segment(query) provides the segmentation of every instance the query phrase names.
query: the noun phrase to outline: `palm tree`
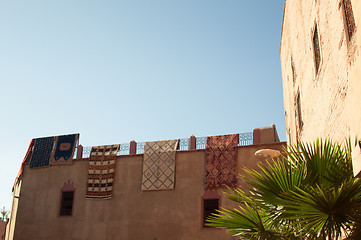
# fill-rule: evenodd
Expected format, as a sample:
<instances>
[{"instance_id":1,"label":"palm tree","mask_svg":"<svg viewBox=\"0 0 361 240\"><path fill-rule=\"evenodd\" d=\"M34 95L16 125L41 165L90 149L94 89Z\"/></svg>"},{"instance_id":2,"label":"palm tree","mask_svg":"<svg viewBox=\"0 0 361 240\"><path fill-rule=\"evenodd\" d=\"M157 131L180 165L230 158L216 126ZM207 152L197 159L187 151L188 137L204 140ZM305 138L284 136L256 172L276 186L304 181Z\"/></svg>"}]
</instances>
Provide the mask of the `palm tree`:
<instances>
[{"instance_id":1,"label":"palm tree","mask_svg":"<svg viewBox=\"0 0 361 240\"><path fill-rule=\"evenodd\" d=\"M228 198L239 203L239 209L222 209L208 220L210 226L228 229L230 233L241 239L257 239L261 240L286 239L328 239L340 239L342 235L346 235L349 239L360 239L361 227L361 180L353 177L350 139L344 146L328 140L318 140L311 144L300 143L284 150L285 154L278 158L264 164L259 164L259 170L246 169L246 175L240 177L249 184L247 189L232 189L226 194Z\"/></svg>"}]
</instances>

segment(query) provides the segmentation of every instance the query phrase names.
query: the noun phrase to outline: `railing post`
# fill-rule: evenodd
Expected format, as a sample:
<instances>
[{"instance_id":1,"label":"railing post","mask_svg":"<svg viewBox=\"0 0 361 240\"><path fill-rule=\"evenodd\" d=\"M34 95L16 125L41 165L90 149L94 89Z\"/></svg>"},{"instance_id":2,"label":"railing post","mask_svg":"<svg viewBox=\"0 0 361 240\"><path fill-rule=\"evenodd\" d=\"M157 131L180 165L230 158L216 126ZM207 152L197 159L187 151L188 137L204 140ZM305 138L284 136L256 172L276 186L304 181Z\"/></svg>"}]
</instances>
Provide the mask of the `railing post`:
<instances>
[{"instance_id":1,"label":"railing post","mask_svg":"<svg viewBox=\"0 0 361 240\"><path fill-rule=\"evenodd\" d=\"M83 155L83 146L80 144L79 143L77 150L77 158L76 156L77 159L81 159Z\"/></svg>"},{"instance_id":2,"label":"railing post","mask_svg":"<svg viewBox=\"0 0 361 240\"><path fill-rule=\"evenodd\" d=\"M196 148L196 138L193 134L190 138L189 143L189 150L195 150Z\"/></svg>"},{"instance_id":3,"label":"railing post","mask_svg":"<svg viewBox=\"0 0 361 240\"><path fill-rule=\"evenodd\" d=\"M131 155L135 155L136 153L137 144L133 139L131 142L130 140L130 145L129 154Z\"/></svg>"}]
</instances>

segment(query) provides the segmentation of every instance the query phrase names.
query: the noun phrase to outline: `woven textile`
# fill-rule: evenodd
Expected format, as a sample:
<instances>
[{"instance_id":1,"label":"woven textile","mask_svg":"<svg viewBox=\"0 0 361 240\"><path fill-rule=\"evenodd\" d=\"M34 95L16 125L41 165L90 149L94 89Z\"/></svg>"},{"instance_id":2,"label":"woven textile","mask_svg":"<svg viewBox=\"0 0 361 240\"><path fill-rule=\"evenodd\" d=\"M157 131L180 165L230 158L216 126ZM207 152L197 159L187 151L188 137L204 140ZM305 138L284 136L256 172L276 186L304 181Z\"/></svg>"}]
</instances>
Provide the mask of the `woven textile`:
<instances>
[{"instance_id":1,"label":"woven textile","mask_svg":"<svg viewBox=\"0 0 361 240\"><path fill-rule=\"evenodd\" d=\"M166 190L174 188L175 174L175 168L176 150L178 146L179 138L174 140L168 140L151 142L147 142L146 141L144 151L143 169L142 184L141 188L143 191L152 190Z\"/></svg>"},{"instance_id":2,"label":"woven textile","mask_svg":"<svg viewBox=\"0 0 361 240\"><path fill-rule=\"evenodd\" d=\"M69 135L64 135L55 137L54 141L55 143L55 149L52 154L50 158L50 165L68 164L72 164L74 152L78 142L79 134L73 134Z\"/></svg>"},{"instance_id":3,"label":"woven textile","mask_svg":"<svg viewBox=\"0 0 361 240\"><path fill-rule=\"evenodd\" d=\"M34 168L47 166L49 165L49 161L53 147L54 139L54 137L47 137L43 138L39 138L35 139L35 141L33 153L30 162L30 168Z\"/></svg>"},{"instance_id":4,"label":"woven textile","mask_svg":"<svg viewBox=\"0 0 361 240\"><path fill-rule=\"evenodd\" d=\"M207 142L205 150L205 158L206 162L205 167L205 187L207 190L212 189L219 187L226 186L232 187L236 186L237 182L237 156L238 134L231 135L211 136L207 137Z\"/></svg>"},{"instance_id":5,"label":"woven textile","mask_svg":"<svg viewBox=\"0 0 361 240\"><path fill-rule=\"evenodd\" d=\"M115 145L108 145L92 147L89 159L88 172L88 183L86 197L96 199L107 199L111 198L112 194L113 184L115 173L116 163L115 159L120 145L119 144Z\"/></svg>"}]
</instances>

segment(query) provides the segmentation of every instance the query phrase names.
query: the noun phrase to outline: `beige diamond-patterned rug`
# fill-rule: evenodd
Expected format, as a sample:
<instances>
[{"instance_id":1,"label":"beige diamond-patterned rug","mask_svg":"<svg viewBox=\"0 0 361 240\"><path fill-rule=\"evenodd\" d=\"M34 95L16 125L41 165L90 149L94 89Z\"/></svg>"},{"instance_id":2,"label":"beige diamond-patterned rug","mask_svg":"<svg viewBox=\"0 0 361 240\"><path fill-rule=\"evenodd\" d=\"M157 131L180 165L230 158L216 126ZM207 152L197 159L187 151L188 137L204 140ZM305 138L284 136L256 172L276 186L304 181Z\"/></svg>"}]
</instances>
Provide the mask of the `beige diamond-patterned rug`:
<instances>
[{"instance_id":1,"label":"beige diamond-patterned rug","mask_svg":"<svg viewBox=\"0 0 361 240\"><path fill-rule=\"evenodd\" d=\"M175 175L175 170L176 150L178 146L179 138L174 140L168 140L149 142L145 142L143 165L142 185L141 188L143 191L154 190L165 190L174 189Z\"/></svg>"}]
</instances>

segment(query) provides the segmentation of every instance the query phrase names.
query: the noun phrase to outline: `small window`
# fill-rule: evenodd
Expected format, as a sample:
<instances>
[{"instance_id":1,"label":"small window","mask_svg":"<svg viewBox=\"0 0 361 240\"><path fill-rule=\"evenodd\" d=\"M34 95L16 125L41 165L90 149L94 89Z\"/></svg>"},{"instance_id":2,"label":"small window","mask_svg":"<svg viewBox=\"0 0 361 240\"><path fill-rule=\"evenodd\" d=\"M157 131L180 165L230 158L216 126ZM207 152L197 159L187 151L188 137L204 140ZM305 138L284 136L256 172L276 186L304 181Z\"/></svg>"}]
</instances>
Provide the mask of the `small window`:
<instances>
[{"instance_id":1,"label":"small window","mask_svg":"<svg viewBox=\"0 0 361 240\"><path fill-rule=\"evenodd\" d=\"M299 130L301 131L303 126L303 122L302 118L301 107L300 92L298 90L295 101L296 109L296 122L297 120Z\"/></svg>"},{"instance_id":2,"label":"small window","mask_svg":"<svg viewBox=\"0 0 361 240\"><path fill-rule=\"evenodd\" d=\"M294 64L293 58L291 55L291 67L292 73L293 85L295 85L297 75L296 72Z\"/></svg>"},{"instance_id":3,"label":"small window","mask_svg":"<svg viewBox=\"0 0 361 240\"><path fill-rule=\"evenodd\" d=\"M72 216L73 203L74 191L66 191L62 192L61 202L60 215L61 216Z\"/></svg>"},{"instance_id":4,"label":"small window","mask_svg":"<svg viewBox=\"0 0 361 240\"><path fill-rule=\"evenodd\" d=\"M344 0L342 1L344 13L346 26L346 31L348 39L349 40L351 40L356 28L355 25L355 21L352 8L351 1L352 0Z\"/></svg>"},{"instance_id":5,"label":"small window","mask_svg":"<svg viewBox=\"0 0 361 240\"><path fill-rule=\"evenodd\" d=\"M71 181L69 179L68 181L64 183L64 185L60 191L61 196L60 194L59 211L59 216L72 216L73 212L74 203L74 198L75 188L73 182L69 182Z\"/></svg>"},{"instance_id":6,"label":"small window","mask_svg":"<svg viewBox=\"0 0 361 240\"><path fill-rule=\"evenodd\" d=\"M315 62L316 74L316 76L319 70L321 60L320 47L319 35L317 25L316 23L313 37L313 42L314 56Z\"/></svg>"},{"instance_id":7,"label":"small window","mask_svg":"<svg viewBox=\"0 0 361 240\"><path fill-rule=\"evenodd\" d=\"M219 200L218 198L216 199L204 199L203 202L203 208L204 206L203 213L203 227L207 228L211 228L210 227L206 225L207 221L207 220L212 214L213 213L217 213L216 209L217 210L219 210Z\"/></svg>"},{"instance_id":8,"label":"small window","mask_svg":"<svg viewBox=\"0 0 361 240\"><path fill-rule=\"evenodd\" d=\"M208 218L213 214L211 213L216 213L219 208L221 204L221 196L217 193L218 192L214 190L212 191L206 191L201 198L201 212L202 210L201 217L201 229L219 229L207 226L207 218Z\"/></svg>"}]
</instances>

